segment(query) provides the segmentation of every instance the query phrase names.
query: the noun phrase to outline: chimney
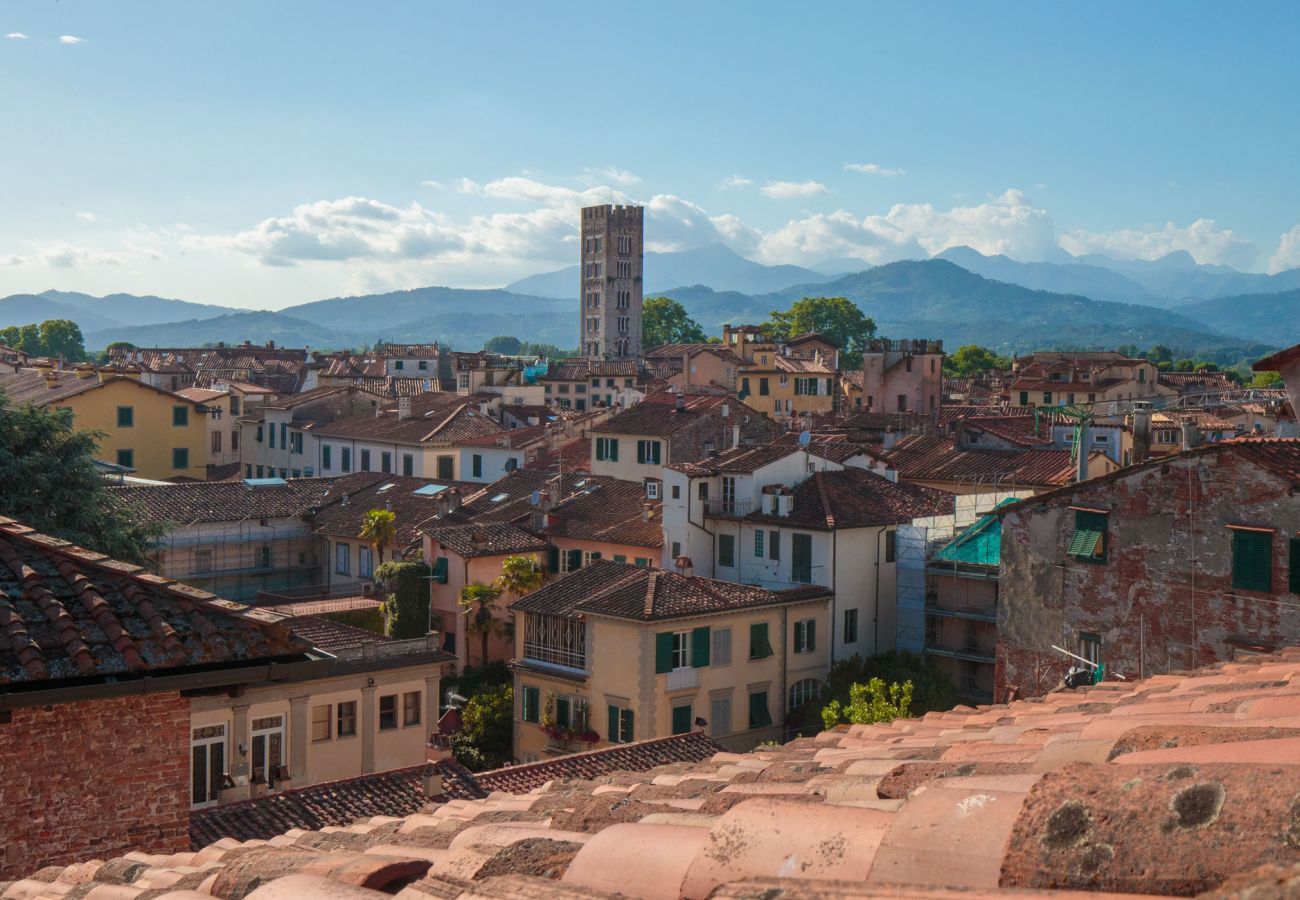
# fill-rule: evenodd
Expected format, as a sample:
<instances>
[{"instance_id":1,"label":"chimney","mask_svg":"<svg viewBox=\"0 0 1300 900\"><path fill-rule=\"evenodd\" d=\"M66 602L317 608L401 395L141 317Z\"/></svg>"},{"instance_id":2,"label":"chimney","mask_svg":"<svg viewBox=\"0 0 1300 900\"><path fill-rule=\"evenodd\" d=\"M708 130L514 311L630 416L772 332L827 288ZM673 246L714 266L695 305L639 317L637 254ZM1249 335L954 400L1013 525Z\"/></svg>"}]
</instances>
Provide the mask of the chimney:
<instances>
[{"instance_id":1,"label":"chimney","mask_svg":"<svg viewBox=\"0 0 1300 900\"><path fill-rule=\"evenodd\" d=\"M436 765L431 761L426 763L421 775L422 789L426 799L434 799L444 797L446 792L443 787L441 775Z\"/></svg>"},{"instance_id":2,"label":"chimney","mask_svg":"<svg viewBox=\"0 0 1300 900\"><path fill-rule=\"evenodd\" d=\"M365 660L374 660L377 655L377 642L373 640L366 640L361 643L362 657Z\"/></svg>"},{"instance_id":3,"label":"chimney","mask_svg":"<svg viewBox=\"0 0 1300 900\"><path fill-rule=\"evenodd\" d=\"M645 502L643 505L643 519L645 522L649 522L653 516L655 504L650 502Z\"/></svg>"},{"instance_id":4,"label":"chimney","mask_svg":"<svg viewBox=\"0 0 1300 900\"><path fill-rule=\"evenodd\" d=\"M693 562L691 558L685 555L674 558L674 565L678 573L687 576L693 575Z\"/></svg>"},{"instance_id":5,"label":"chimney","mask_svg":"<svg viewBox=\"0 0 1300 900\"><path fill-rule=\"evenodd\" d=\"M1133 438L1131 463L1136 464L1144 462L1148 459L1150 452L1150 409L1143 407L1135 407L1132 416L1132 430Z\"/></svg>"},{"instance_id":6,"label":"chimney","mask_svg":"<svg viewBox=\"0 0 1300 900\"><path fill-rule=\"evenodd\" d=\"M675 412L680 413L684 411L686 405L684 395L677 393L675 400Z\"/></svg>"},{"instance_id":7,"label":"chimney","mask_svg":"<svg viewBox=\"0 0 1300 900\"><path fill-rule=\"evenodd\" d=\"M887 452L893 450L897 442L897 434L893 431L892 426L886 429L883 435L883 449Z\"/></svg>"},{"instance_id":8,"label":"chimney","mask_svg":"<svg viewBox=\"0 0 1300 900\"><path fill-rule=\"evenodd\" d=\"M408 396L398 398L397 415L399 420L405 420L411 416L411 398Z\"/></svg>"},{"instance_id":9,"label":"chimney","mask_svg":"<svg viewBox=\"0 0 1300 900\"><path fill-rule=\"evenodd\" d=\"M734 424L732 430L732 441L731 446L734 448L740 446L741 440L740 424Z\"/></svg>"},{"instance_id":10,"label":"chimney","mask_svg":"<svg viewBox=\"0 0 1300 900\"><path fill-rule=\"evenodd\" d=\"M558 474L546 481L545 488L546 498L552 508L559 504L561 498L562 486L561 482L562 476Z\"/></svg>"},{"instance_id":11,"label":"chimney","mask_svg":"<svg viewBox=\"0 0 1300 900\"><path fill-rule=\"evenodd\" d=\"M141 380L142 372L138 366L134 365L128 365L121 370L121 374L126 378L138 381Z\"/></svg>"},{"instance_id":12,"label":"chimney","mask_svg":"<svg viewBox=\"0 0 1300 900\"><path fill-rule=\"evenodd\" d=\"M1185 451L1193 449L1200 445L1200 435L1199 430L1194 422L1190 421L1186 421L1181 425L1182 441L1182 445L1181 449Z\"/></svg>"},{"instance_id":13,"label":"chimney","mask_svg":"<svg viewBox=\"0 0 1300 900\"><path fill-rule=\"evenodd\" d=\"M53 371L53 363L47 358L43 357L33 361L33 366L40 375L47 376Z\"/></svg>"},{"instance_id":14,"label":"chimney","mask_svg":"<svg viewBox=\"0 0 1300 900\"><path fill-rule=\"evenodd\" d=\"M89 363L80 363L75 368L76 377L81 380L87 380L95 377L96 371L94 366Z\"/></svg>"},{"instance_id":15,"label":"chimney","mask_svg":"<svg viewBox=\"0 0 1300 900\"><path fill-rule=\"evenodd\" d=\"M52 389L58 386L58 374L53 368L43 368L40 370L43 375L46 387Z\"/></svg>"}]
</instances>

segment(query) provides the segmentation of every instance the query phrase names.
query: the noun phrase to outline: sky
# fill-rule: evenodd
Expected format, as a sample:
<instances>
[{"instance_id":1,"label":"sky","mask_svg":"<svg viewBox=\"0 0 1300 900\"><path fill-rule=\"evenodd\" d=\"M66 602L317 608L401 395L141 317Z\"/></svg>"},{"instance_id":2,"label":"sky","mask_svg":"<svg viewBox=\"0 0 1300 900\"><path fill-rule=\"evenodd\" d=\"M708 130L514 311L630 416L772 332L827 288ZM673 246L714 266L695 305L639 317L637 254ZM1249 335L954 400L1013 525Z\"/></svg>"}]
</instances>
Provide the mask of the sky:
<instances>
[{"instance_id":1,"label":"sky","mask_svg":"<svg viewBox=\"0 0 1300 900\"><path fill-rule=\"evenodd\" d=\"M834 267L925 257L957 244L1032 262L1097 252L1146 260L1184 249L1198 261L1264 272L1300 266L1300 53L1300 19L1291 3L1097 2L904 3L674 2L600 4L464 2L150 2L146 0L8 0L0 5L0 295L49 289L152 294L237 307L274 309L313 299L430 285L493 287L577 261L577 209L596 202L630 202L647 206L647 249L674 251L720 242L758 262Z\"/></svg>"}]
</instances>

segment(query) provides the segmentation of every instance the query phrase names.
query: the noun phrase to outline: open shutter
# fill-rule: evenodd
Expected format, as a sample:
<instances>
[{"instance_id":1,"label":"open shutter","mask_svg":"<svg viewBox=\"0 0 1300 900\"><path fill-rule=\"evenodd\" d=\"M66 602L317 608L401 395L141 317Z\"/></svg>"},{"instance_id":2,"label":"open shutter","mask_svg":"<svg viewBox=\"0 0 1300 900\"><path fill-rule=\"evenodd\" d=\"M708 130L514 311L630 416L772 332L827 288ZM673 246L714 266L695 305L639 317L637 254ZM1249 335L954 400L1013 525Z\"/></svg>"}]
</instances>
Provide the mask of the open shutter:
<instances>
[{"instance_id":1,"label":"open shutter","mask_svg":"<svg viewBox=\"0 0 1300 900\"><path fill-rule=\"evenodd\" d=\"M807 620L806 645L806 651L811 652L815 650L816 644L816 620Z\"/></svg>"},{"instance_id":2,"label":"open shutter","mask_svg":"<svg viewBox=\"0 0 1300 900\"><path fill-rule=\"evenodd\" d=\"M560 548L551 545L548 549L548 570L552 573L558 573L560 570Z\"/></svg>"},{"instance_id":3,"label":"open shutter","mask_svg":"<svg viewBox=\"0 0 1300 900\"><path fill-rule=\"evenodd\" d=\"M670 631L656 634L656 641L655 668L656 674L666 673L672 671L673 635Z\"/></svg>"},{"instance_id":4,"label":"open shutter","mask_svg":"<svg viewBox=\"0 0 1300 900\"><path fill-rule=\"evenodd\" d=\"M616 438L608 439L608 460L614 462L618 461L619 440Z\"/></svg>"},{"instance_id":5,"label":"open shutter","mask_svg":"<svg viewBox=\"0 0 1300 900\"><path fill-rule=\"evenodd\" d=\"M772 655L772 651L768 637L768 626L766 622L750 624L750 659L759 659L768 657Z\"/></svg>"},{"instance_id":6,"label":"open shutter","mask_svg":"<svg viewBox=\"0 0 1300 900\"><path fill-rule=\"evenodd\" d=\"M625 709L621 711L621 720L620 724L621 728L620 737L623 742L632 742L634 739L634 714L632 709Z\"/></svg>"},{"instance_id":7,"label":"open shutter","mask_svg":"<svg viewBox=\"0 0 1300 900\"><path fill-rule=\"evenodd\" d=\"M1290 592L1300 594L1300 538L1291 538L1290 543L1289 570L1289 588Z\"/></svg>"},{"instance_id":8,"label":"open shutter","mask_svg":"<svg viewBox=\"0 0 1300 900\"><path fill-rule=\"evenodd\" d=\"M607 732L607 739L611 742L619 742L619 730L620 720L618 707L609 704L608 709Z\"/></svg>"},{"instance_id":9,"label":"open shutter","mask_svg":"<svg viewBox=\"0 0 1300 900\"><path fill-rule=\"evenodd\" d=\"M448 583L448 557L438 557L435 561L432 575L433 581L443 584Z\"/></svg>"},{"instance_id":10,"label":"open shutter","mask_svg":"<svg viewBox=\"0 0 1300 900\"><path fill-rule=\"evenodd\" d=\"M693 629L691 646L692 650L692 668L701 668L709 666L710 660L710 628L706 626Z\"/></svg>"},{"instance_id":11,"label":"open shutter","mask_svg":"<svg viewBox=\"0 0 1300 900\"><path fill-rule=\"evenodd\" d=\"M645 441L637 441L637 464L643 464L647 462L646 456L647 442Z\"/></svg>"},{"instance_id":12,"label":"open shutter","mask_svg":"<svg viewBox=\"0 0 1300 900\"><path fill-rule=\"evenodd\" d=\"M539 707L540 693L539 688L525 686L523 693L523 702L522 719L526 722L535 723L539 721Z\"/></svg>"}]
</instances>

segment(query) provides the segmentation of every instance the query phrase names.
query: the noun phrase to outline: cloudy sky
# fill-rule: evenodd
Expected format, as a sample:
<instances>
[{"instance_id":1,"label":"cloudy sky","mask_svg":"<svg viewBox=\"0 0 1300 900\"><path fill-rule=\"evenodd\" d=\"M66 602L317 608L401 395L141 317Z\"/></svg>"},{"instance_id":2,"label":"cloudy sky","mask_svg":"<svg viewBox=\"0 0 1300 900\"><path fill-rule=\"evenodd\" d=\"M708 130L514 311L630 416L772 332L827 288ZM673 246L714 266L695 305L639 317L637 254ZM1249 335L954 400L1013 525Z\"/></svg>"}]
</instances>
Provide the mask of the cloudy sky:
<instances>
[{"instance_id":1,"label":"cloudy sky","mask_svg":"<svg viewBox=\"0 0 1300 900\"><path fill-rule=\"evenodd\" d=\"M1300 92L1300 22L1291 3L891 3L505 3L151 2L7 0L0 11L0 294L47 289L147 293L246 307L274 308L322 297L432 284L495 286L573 261L578 207L609 200L647 205L649 249L680 249L718 242L767 263L881 262L923 257L957 244L1034 261L1095 252L1140 259L1185 249L1199 261L1265 272L1300 265Z\"/></svg>"}]
</instances>

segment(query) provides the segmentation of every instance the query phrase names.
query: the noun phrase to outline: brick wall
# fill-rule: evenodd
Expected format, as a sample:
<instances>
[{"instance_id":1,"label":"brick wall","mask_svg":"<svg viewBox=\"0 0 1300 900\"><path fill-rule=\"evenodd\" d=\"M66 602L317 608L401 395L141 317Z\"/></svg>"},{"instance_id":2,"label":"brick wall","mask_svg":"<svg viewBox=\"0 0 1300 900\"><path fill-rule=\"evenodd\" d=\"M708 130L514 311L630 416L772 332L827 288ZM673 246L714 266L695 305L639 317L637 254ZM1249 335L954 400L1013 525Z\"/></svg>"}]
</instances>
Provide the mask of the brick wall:
<instances>
[{"instance_id":1,"label":"brick wall","mask_svg":"<svg viewBox=\"0 0 1300 900\"><path fill-rule=\"evenodd\" d=\"M0 722L0 880L22 877L46 865L65 865L79 860L117 856L129 851L172 852L188 850L190 703L175 692L13 710L10 722Z\"/></svg>"},{"instance_id":2,"label":"brick wall","mask_svg":"<svg viewBox=\"0 0 1300 900\"><path fill-rule=\"evenodd\" d=\"M669 458L673 463L688 462L697 462L706 458L707 454L706 446L710 445L720 453L733 448L734 426L740 426L740 444L755 445L769 443L782 435L783 428L765 415L758 413L743 403L737 401L729 403L729 416L723 417L719 409L697 418L685 427L672 434L668 439L670 446Z\"/></svg>"},{"instance_id":3,"label":"brick wall","mask_svg":"<svg viewBox=\"0 0 1300 900\"><path fill-rule=\"evenodd\" d=\"M1288 587L1290 537L1300 532L1300 507L1288 482L1234 451L1224 450L1174 457L1161 464L1134 470L1120 478L1092 483L1006 516L1003 528L995 699L1002 700L1007 685L1017 685L1022 696L1038 695L1055 686L1072 661L1051 649L1053 643L1078 653L1080 633L1095 635L1101 640L1101 658L1111 672L1134 678L1195 667L1230 659L1243 643L1271 646L1300 643L1300 615ZM1227 525L1245 525L1277 529L1272 538L1272 592L1235 589L1232 584L1232 534ZM1097 563L1075 560L1066 553L1074 528L1072 505L1109 509L1107 560Z\"/></svg>"}]
</instances>

